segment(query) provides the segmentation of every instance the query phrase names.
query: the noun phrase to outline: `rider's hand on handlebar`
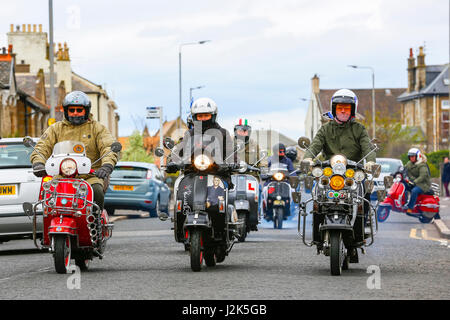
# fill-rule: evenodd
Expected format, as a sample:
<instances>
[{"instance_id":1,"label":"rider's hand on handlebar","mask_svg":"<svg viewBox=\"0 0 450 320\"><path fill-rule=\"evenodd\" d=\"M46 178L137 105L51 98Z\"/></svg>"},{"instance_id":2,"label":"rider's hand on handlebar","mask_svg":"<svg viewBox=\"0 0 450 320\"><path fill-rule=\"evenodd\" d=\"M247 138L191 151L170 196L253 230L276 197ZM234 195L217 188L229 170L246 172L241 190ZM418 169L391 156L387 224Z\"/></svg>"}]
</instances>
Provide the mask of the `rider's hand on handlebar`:
<instances>
[{"instance_id":1,"label":"rider's hand on handlebar","mask_svg":"<svg viewBox=\"0 0 450 320\"><path fill-rule=\"evenodd\" d=\"M47 175L44 164L39 162L35 162L37 163L33 163L32 167L33 169L33 174L37 177L43 177Z\"/></svg>"},{"instance_id":2,"label":"rider's hand on handlebar","mask_svg":"<svg viewBox=\"0 0 450 320\"><path fill-rule=\"evenodd\" d=\"M313 166L314 164L314 160L313 162L312 158L306 158L301 161L303 162L308 162L310 166Z\"/></svg>"},{"instance_id":3,"label":"rider's hand on handlebar","mask_svg":"<svg viewBox=\"0 0 450 320\"><path fill-rule=\"evenodd\" d=\"M365 162L364 169L365 170L371 172L372 170L374 164L375 166L375 162L371 161L370 161L366 163Z\"/></svg>"},{"instance_id":4,"label":"rider's hand on handlebar","mask_svg":"<svg viewBox=\"0 0 450 320\"><path fill-rule=\"evenodd\" d=\"M111 164L105 164L99 168L95 173L95 174L98 178L103 179L107 178L112 172L114 168Z\"/></svg>"},{"instance_id":5,"label":"rider's hand on handlebar","mask_svg":"<svg viewBox=\"0 0 450 320\"><path fill-rule=\"evenodd\" d=\"M166 171L168 173L176 173L179 169L178 165L172 162L171 162L167 164Z\"/></svg>"}]
</instances>

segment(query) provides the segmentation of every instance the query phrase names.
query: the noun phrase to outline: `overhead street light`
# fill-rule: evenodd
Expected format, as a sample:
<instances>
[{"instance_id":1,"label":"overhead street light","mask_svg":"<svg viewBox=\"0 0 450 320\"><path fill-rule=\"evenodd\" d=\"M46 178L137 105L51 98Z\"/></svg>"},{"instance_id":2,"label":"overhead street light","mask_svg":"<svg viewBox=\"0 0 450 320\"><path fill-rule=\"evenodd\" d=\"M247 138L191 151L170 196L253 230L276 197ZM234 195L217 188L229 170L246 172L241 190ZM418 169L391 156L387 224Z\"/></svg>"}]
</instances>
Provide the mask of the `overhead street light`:
<instances>
[{"instance_id":1,"label":"overhead street light","mask_svg":"<svg viewBox=\"0 0 450 320\"><path fill-rule=\"evenodd\" d=\"M182 79L181 64L181 60L182 46L203 44L212 41L210 40L202 40L202 41L186 43L183 43L179 45L179 120L177 126L178 129L181 129L182 106L182 82L181 77Z\"/></svg>"},{"instance_id":2,"label":"overhead street light","mask_svg":"<svg viewBox=\"0 0 450 320\"><path fill-rule=\"evenodd\" d=\"M197 86L199 87L190 88L190 97L189 102L191 105L192 101L192 91L195 90L200 89L206 87L204 86Z\"/></svg>"},{"instance_id":3,"label":"overhead street light","mask_svg":"<svg viewBox=\"0 0 450 320\"><path fill-rule=\"evenodd\" d=\"M372 135L373 135L372 139L375 139L376 137L375 117L375 77L374 70L372 67L368 66L363 66L349 65L347 66L356 69L370 69L372 72L372 133L373 131Z\"/></svg>"}]
</instances>

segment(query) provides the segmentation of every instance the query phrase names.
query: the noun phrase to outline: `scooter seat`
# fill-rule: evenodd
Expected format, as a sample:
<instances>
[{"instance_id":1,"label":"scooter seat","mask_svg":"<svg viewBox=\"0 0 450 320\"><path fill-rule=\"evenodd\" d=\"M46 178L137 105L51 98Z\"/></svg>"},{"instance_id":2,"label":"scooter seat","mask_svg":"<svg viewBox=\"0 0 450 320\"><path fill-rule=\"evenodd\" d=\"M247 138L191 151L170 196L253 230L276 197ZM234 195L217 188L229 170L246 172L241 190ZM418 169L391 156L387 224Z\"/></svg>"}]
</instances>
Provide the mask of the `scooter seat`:
<instances>
[{"instance_id":1,"label":"scooter seat","mask_svg":"<svg viewBox=\"0 0 450 320\"><path fill-rule=\"evenodd\" d=\"M429 190L429 191L424 193L424 195L428 195L433 196L434 195L434 191L433 190Z\"/></svg>"}]
</instances>

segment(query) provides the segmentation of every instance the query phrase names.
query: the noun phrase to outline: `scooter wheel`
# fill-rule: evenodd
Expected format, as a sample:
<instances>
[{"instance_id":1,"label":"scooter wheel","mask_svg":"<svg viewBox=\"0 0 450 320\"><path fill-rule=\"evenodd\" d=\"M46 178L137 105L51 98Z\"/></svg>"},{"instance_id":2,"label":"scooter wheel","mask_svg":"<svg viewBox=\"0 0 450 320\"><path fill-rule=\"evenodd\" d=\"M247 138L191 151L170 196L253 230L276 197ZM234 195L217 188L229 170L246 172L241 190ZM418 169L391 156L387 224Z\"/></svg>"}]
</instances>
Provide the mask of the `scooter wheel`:
<instances>
[{"instance_id":1,"label":"scooter wheel","mask_svg":"<svg viewBox=\"0 0 450 320\"><path fill-rule=\"evenodd\" d=\"M54 263L56 272L60 274L65 274L69 268L70 264L71 256L71 244L70 237L65 235L60 235L54 237L55 244Z\"/></svg>"},{"instance_id":2,"label":"scooter wheel","mask_svg":"<svg viewBox=\"0 0 450 320\"><path fill-rule=\"evenodd\" d=\"M386 221L389 216L391 208L390 210L390 208L386 206L382 206L377 209L377 218L378 222L382 222Z\"/></svg>"}]
</instances>

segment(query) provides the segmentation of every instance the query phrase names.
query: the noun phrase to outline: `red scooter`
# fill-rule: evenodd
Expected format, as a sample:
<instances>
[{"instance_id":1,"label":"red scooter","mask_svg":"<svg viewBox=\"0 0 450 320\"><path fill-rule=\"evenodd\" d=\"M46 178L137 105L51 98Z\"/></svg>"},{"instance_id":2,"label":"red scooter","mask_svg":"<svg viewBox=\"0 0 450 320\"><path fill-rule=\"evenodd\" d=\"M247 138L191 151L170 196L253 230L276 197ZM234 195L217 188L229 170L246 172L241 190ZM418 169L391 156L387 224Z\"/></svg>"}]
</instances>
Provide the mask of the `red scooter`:
<instances>
[{"instance_id":1,"label":"red scooter","mask_svg":"<svg viewBox=\"0 0 450 320\"><path fill-rule=\"evenodd\" d=\"M82 270L87 270L90 262L94 256L102 259L107 240L112 236L113 225L109 221L108 215L104 209L101 213L99 206L93 202L93 190L90 184L76 176L94 172L91 168L91 160L86 157L84 144L76 141L63 141L55 145L52 156L46 161L46 171L48 175L42 179L38 203L33 204L29 203L23 203L24 212L29 216L33 215L33 239L37 248L41 249L46 248L53 254L55 269L57 273L68 273L71 259L75 259L75 264ZM39 246L36 237L36 209L40 204L43 208L43 237ZM122 149L120 143L116 142L111 147L111 152L118 152ZM23 139L25 145L34 148L34 142L27 137Z\"/></svg>"},{"instance_id":2,"label":"red scooter","mask_svg":"<svg viewBox=\"0 0 450 320\"><path fill-rule=\"evenodd\" d=\"M405 184L409 184L410 183L403 171L396 172L392 187L389 189L387 197L379 205L377 211L377 218L379 222L384 222L389 217L390 211L401 212L413 217L418 218L421 223L427 223L431 222L433 218L440 219L439 210L440 206L439 191L439 186L432 184L432 190L418 196L417 200L412 213L407 213L406 209L403 208L407 201Z\"/></svg>"}]
</instances>

